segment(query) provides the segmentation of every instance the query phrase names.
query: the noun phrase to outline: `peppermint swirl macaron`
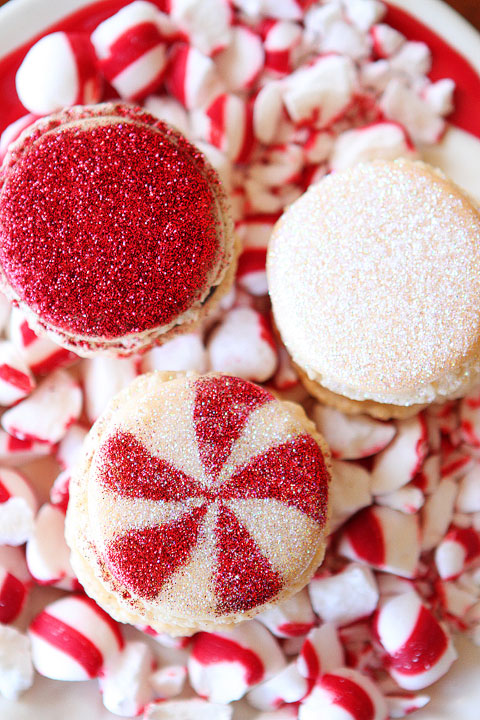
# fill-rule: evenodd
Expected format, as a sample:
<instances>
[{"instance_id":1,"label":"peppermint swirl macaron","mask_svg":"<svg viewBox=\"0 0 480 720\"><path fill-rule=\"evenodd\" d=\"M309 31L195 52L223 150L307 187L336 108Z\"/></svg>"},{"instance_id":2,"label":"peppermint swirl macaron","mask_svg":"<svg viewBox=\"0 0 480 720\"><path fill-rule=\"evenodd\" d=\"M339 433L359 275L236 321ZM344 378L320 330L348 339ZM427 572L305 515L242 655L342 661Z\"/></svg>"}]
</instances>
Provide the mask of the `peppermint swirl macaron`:
<instances>
[{"instance_id":1,"label":"peppermint swirl macaron","mask_svg":"<svg viewBox=\"0 0 480 720\"><path fill-rule=\"evenodd\" d=\"M440 172L427 165L402 159L391 162L376 161L328 176L293 203L274 228L268 252L267 267L269 287L277 327L300 372L308 390L321 400L346 412L367 412L380 417L405 417L427 404L464 395L480 378L480 213L472 200Z\"/></svg>"},{"instance_id":2,"label":"peppermint swirl macaron","mask_svg":"<svg viewBox=\"0 0 480 720\"><path fill-rule=\"evenodd\" d=\"M100 105L74 107L36 122L12 145L0 170L0 283L7 296L25 312L34 330L46 332L57 342L84 356L100 351L125 354L171 339L177 332L193 327L207 314L233 282L235 252L232 225L218 177L198 149L176 131L139 108L119 103Z\"/></svg>"},{"instance_id":3,"label":"peppermint swirl macaron","mask_svg":"<svg viewBox=\"0 0 480 720\"><path fill-rule=\"evenodd\" d=\"M280 401L264 389L240 378L216 374L205 375L158 372L141 376L112 401L88 435L81 462L72 476L66 531L73 567L86 592L116 619L176 635L188 635L198 630L218 628L244 620L292 596L307 584L324 557L327 525L330 472L328 448L300 406Z\"/></svg>"}]
</instances>

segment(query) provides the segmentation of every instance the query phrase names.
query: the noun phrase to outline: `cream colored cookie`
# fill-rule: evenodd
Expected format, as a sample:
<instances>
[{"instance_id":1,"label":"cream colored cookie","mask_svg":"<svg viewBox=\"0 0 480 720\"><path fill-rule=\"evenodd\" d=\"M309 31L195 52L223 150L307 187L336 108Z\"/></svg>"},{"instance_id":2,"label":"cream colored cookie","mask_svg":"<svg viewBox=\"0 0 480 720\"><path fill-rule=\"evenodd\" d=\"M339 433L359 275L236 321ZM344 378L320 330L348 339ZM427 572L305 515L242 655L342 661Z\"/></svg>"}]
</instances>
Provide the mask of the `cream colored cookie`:
<instances>
[{"instance_id":1,"label":"cream colored cookie","mask_svg":"<svg viewBox=\"0 0 480 720\"><path fill-rule=\"evenodd\" d=\"M402 417L418 410L418 406L463 395L480 377L480 214L472 201L444 175L427 165L402 159L391 162L377 161L331 175L312 187L284 213L274 229L268 251L267 272L276 325L296 364L304 371L310 391L320 397L324 390L345 398L341 410L356 413L360 401L364 411L383 417Z\"/></svg>"},{"instance_id":2,"label":"cream colored cookie","mask_svg":"<svg viewBox=\"0 0 480 720\"><path fill-rule=\"evenodd\" d=\"M330 473L328 448L300 406L278 400L266 390L240 378L214 374L154 373L142 376L115 398L89 433L81 461L72 476L66 527L72 565L85 590L115 619L178 635L188 635L198 630L232 625L292 596L305 586L324 557Z\"/></svg>"}]
</instances>

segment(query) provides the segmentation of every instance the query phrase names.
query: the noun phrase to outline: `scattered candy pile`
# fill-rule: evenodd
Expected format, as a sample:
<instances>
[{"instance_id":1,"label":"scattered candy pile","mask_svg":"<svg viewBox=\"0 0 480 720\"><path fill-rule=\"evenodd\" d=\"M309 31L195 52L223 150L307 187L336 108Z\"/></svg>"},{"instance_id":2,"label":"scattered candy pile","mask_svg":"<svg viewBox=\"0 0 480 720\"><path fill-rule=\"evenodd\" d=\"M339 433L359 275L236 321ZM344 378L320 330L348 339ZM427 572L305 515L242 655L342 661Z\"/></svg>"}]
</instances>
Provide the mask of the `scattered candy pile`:
<instances>
[{"instance_id":1,"label":"scattered candy pile","mask_svg":"<svg viewBox=\"0 0 480 720\"><path fill-rule=\"evenodd\" d=\"M98 678L105 707L127 718L145 712L145 719L226 720L233 716L231 702L244 697L266 719L337 717L374 720L401 717L429 702L423 690L447 671L456 656L449 633L461 629L480 645L480 391L456 403L429 409L413 419L384 423L365 417L350 417L312 402L300 385L286 353L271 331L265 272L266 245L271 228L284 207L325 174L365 159L406 155L441 138L452 103L453 81L429 82L430 50L381 22L385 7L375 0L331 0L327 2L260 0L170 0L168 15L150 3L137 0L100 25L91 36L59 32L43 38L30 50L17 75L18 95L30 113L6 129L0 141L0 159L6 148L35 118L76 102L100 102L113 88L124 98L139 102L196 141L220 173L230 194L238 234L243 242L236 287L199 334L184 335L139 357L122 359L99 357L85 362L45 338L37 338L20 313L0 298L0 404L6 409L1 418L0 463L0 693L14 699L33 682L33 669L57 681ZM327 559L307 589L281 606L227 632L199 633L191 639L156 636L145 627L135 639L124 640L120 627L82 593L72 571L63 534L70 472L90 424L98 417L110 397L140 373L152 370L219 370L263 383L305 404L333 450L335 479L332 489L332 534ZM50 500L39 509L29 479L15 468L45 456L55 456L61 471L51 489ZM27 635L15 629L29 613L25 604L33 584L58 587L70 594L46 606L31 622ZM161 645L182 651L182 663L159 664L150 635ZM201 699L171 700L182 692L186 679Z\"/></svg>"}]
</instances>

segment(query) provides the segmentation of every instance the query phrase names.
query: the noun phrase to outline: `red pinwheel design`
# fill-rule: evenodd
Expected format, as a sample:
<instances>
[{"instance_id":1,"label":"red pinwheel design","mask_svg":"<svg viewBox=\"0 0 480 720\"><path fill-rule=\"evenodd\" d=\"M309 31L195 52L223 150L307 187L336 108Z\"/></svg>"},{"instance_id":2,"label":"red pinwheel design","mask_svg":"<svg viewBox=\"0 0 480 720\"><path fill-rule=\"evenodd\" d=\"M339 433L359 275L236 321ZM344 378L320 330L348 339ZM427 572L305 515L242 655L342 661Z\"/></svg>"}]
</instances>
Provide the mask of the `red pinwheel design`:
<instances>
[{"instance_id":1,"label":"red pinwheel design","mask_svg":"<svg viewBox=\"0 0 480 720\"><path fill-rule=\"evenodd\" d=\"M191 425L192 445L202 471L198 477L189 474L170 461L154 454L131 432L118 431L107 439L100 449L100 484L102 491L114 496L119 509L127 512L133 501L136 509L136 519L131 528L114 533L105 545L105 561L111 573L130 592L147 600L158 598L188 574L200 557L208 560L208 577L204 578L215 614L225 614L248 610L274 598L293 574L303 572L306 552L313 555L326 519L328 487L328 474L322 453L316 442L291 418L269 392L239 378L206 376L191 383L193 416L184 420ZM286 536L279 531L289 527Z\"/></svg>"}]
</instances>

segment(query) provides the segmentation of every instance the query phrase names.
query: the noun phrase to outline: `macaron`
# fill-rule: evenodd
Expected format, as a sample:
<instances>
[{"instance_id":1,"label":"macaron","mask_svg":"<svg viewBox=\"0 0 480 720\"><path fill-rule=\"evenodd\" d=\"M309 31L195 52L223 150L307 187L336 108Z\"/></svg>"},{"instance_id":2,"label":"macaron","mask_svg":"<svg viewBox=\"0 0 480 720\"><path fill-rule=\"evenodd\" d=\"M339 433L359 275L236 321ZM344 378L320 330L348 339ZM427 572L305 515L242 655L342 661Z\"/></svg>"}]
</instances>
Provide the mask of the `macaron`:
<instances>
[{"instance_id":1,"label":"macaron","mask_svg":"<svg viewBox=\"0 0 480 720\"><path fill-rule=\"evenodd\" d=\"M95 353L128 354L171 339L178 333L194 328L232 285L235 266L235 243L225 195L217 175L200 151L172 128L141 109L121 102L89 106L77 106L40 120L26 130L10 148L0 169L0 289L25 313L32 328L84 357Z\"/></svg>"},{"instance_id":2,"label":"macaron","mask_svg":"<svg viewBox=\"0 0 480 720\"><path fill-rule=\"evenodd\" d=\"M463 396L480 378L480 212L474 201L439 171L423 163L402 159L394 161L377 161L329 175L290 206L274 227L268 251L267 274L276 325L309 391L324 402L350 413L366 412L381 418L409 416L428 404Z\"/></svg>"},{"instance_id":3,"label":"macaron","mask_svg":"<svg viewBox=\"0 0 480 720\"><path fill-rule=\"evenodd\" d=\"M176 635L189 635L197 631L231 626L291 597L307 584L324 557L328 518L330 467L328 447L300 406L279 400L263 388L237 377L212 373L207 375L157 372L141 376L114 398L87 436L81 460L72 475L66 530L73 569L87 593L115 619Z\"/></svg>"}]
</instances>

